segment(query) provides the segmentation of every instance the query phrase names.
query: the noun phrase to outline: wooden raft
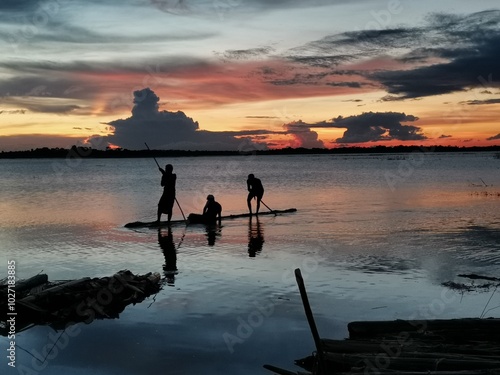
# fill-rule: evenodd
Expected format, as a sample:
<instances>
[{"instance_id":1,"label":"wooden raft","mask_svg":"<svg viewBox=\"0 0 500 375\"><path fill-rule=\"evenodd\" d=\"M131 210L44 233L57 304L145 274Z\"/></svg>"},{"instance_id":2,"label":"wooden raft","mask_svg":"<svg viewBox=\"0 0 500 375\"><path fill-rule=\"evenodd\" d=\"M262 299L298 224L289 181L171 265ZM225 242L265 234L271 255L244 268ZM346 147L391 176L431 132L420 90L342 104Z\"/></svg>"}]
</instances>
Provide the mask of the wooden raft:
<instances>
[{"instance_id":1,"label":"wooden raft","mask_svg":"<svg viewBox=\"0 0 500 375\"><path fill-rule=\"evenodd\" d=\"M159 221L144 222L140 221L132 222L125 224L124 227L129 228L142 228L140 227L155 228L164 227L169 225L182 223L188 225L197 223L192 223L188 220L173 220L169 223L166 221ZM298 210L295 208L290 208L282 210L262 211L257 214L253 214L254 217L257 217L265 215L275 215L275 216L289 213L293 213ZM234 214L222 216L221 220L235 219L239 218L252 217L251 213L245 213L241 214Z\"/></svg>"},{"instance_id":2,"label":"wooden raft","mask_svg":"<svg viewBox=\"0 0 500 375\"><path fill-rule=\"evenodd\" d=\"M317 350L312 355L295 361L296 364L308 372L292 372L269 365L264 365L266 369L282 375L303 374L325 375L342 374L421 375L500 375L500 319L496 318L483 319L475 318L440 320L361 321L348 323L349 338L344 340L321 339L317 332L299 270L295 270L307 317Z\"/></svg>"},{"instance_id":3,"label":"wooden raft","mask_svg":"<svg viewBox=\"0 0 500 375\"><path fill-rule=\"evenodd\" d=\"M35 325L49 325L55 329L62 329L69 325L80 322L90 323L95 319L117 318L127 305L141 302L150 295L158 292L161 288L160 277L159 273L150 273L143 275L135 275L127 270L122 270L110 277L96 278L85 277L77 280L49 282L46 274L37 275L28 279L17 282L15 286L15 310L16 332L20 332ZM8 332L8 326L6 320L11 317L7 301L8 285L0 285L0 335L6 336Z\"/></svg>"}]
</instances>

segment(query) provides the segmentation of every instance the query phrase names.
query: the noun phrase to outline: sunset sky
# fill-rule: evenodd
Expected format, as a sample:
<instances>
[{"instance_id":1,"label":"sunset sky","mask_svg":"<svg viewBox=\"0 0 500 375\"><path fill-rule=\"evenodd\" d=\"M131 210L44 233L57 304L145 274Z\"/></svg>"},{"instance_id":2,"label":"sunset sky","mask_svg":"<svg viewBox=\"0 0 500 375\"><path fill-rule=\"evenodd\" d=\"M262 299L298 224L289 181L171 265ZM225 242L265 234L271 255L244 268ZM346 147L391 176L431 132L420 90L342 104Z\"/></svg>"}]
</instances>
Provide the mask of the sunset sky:
<instances>
[{"instance_id":1,"label":"sunset sky","mask_svg":"<svg viewBox=\"0 0 500 375\"><path fill-rule=\"evenodd\" d=\"M328 147L391 145L448 145L471 146L500 144L500 8L497 0L464 1L460 0L330 0L184 0L9 0L0 2L0 151L23 150L40 147L69 147L74 144L86 144L98 148L118 146L130 149L143 149L146 141L152 148L206 150L291 147Z\"/></svg>"}]
</instances>

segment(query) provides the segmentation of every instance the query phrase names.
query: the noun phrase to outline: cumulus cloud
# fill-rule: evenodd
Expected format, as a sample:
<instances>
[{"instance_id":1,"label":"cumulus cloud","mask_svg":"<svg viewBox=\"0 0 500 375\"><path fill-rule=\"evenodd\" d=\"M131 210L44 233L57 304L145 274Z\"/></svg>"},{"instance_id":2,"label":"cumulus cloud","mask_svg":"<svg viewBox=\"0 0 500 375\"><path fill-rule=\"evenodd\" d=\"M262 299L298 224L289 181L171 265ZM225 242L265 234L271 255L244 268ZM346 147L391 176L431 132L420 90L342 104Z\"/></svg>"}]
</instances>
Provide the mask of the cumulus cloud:
<instances>
[{"instance_id":1,"label":"cumulus cloud","mask_svg":"<svg viewBox=\"0 0 500 375\"><path fill-rule=\"evenodd\" d=\"M160 99L150 88L134 91L132 116L125 119L114 120L108 123L112 128L113 134L102 137L91 137L88 142L92 144L97 141L115 145L128 149L145 149L144 141L152 148L159 149L215 150L243 150L248 151L249 148L258 149L266 148L264 144L255 143L250 140L250 136L259 131L241 132L213 132L200 129L198 122L189 117L183 111L171 112L166 110L160 111L158 103Z\"/></svg>"},{"instance_id":2,"label":"cumulus cloud","mask_svg":"<svg viewBox=\"0 0 500 375\"><path fill-rule=\"evenodd\" d=\"M318 133L312 130L309 125L299 120L300 121L290 123L283 126L286 130L286 133L292 136L295 142L294 147L314 148L325 148L324 144L318 137Z\"/></svg>"}]
</instances>

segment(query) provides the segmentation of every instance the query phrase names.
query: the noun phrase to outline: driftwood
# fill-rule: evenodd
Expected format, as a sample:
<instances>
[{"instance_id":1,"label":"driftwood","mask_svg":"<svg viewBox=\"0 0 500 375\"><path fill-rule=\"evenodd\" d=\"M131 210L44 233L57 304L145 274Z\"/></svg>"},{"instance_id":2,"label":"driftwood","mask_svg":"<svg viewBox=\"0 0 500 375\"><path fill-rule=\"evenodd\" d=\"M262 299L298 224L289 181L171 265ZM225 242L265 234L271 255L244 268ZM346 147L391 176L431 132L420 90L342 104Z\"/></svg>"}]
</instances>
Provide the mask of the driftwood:
<instances>
[{"instance_id":1,"label":"driftwood","mask_svg":"<svg viewBox=\"0 0 500 375\"><path fill-rule=\"evenodd\" d=\"M64 328L69 325L80 322L91 323L94 319L117 318L127 305L139 303L150 295L159 291L161 287L159 273L149 273L145 275L135 275L127 270L123 270L110 277L92 278L86 277L78 280L49 282L47 275L38 275L29 279L18 282L15 287L15 310L16 333L35 325L49 325L56 329ZM9 333L6 319L10 318L7 301L7 286L0 286L0 334L5 336Z\"/></svg>"}]
</instances>

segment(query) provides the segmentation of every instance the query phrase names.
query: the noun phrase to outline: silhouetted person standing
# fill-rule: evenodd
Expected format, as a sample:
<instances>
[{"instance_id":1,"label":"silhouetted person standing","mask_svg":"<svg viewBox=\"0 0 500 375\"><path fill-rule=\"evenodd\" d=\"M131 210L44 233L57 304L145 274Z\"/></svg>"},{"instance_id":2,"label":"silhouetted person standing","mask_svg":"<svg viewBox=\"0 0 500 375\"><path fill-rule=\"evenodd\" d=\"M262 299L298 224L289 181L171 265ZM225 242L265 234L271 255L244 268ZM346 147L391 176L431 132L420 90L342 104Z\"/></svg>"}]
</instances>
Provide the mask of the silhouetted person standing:
<instances>
[{"instance_id":1,"label":"silhouetted person standing","mask_svg":"<svg viewBox=\"0 0 500 375\"><path fill-rule=\"evenodd\" d=\"M221 219L222 206L217 202L215 200L214 196L211 194L207 196L207 201L203 209L203 217L205 222L208 223L214 223L218 220L220 225Z\"/></svg>"},{"instance_id":2,"label":"silhouetted person standing","mask_svg":"<svg viewBox=\"0 0 500 375\"><path fill-rule=\"evenodd\" d=\"M161 185L164 188L163 193L158 204L157 219L159 223L162 213L168 214L168 222L170 223L172 215L173 206L175 201L175 196L176 174L172 174L173 168L172 164L167 164L164 171L162 168L159 168L162 174Z\"/></svg>"},{"instance_id":3,"label":"silhouetted person standing","mask_svg":"<svg viewBox=\"0 0 500 375\"><path fill-rule=\"evenodd\" d=\"M253 174L249 174L247 181L247 188L249 192L247 199L247 203L250 214L252 214L252 210L251 203L252 198L257 198L256 210L256 214L258 214L260 207L261 200L264 193L264 189L260 179L256 178Z\"/></svg>"}]
</instances>

